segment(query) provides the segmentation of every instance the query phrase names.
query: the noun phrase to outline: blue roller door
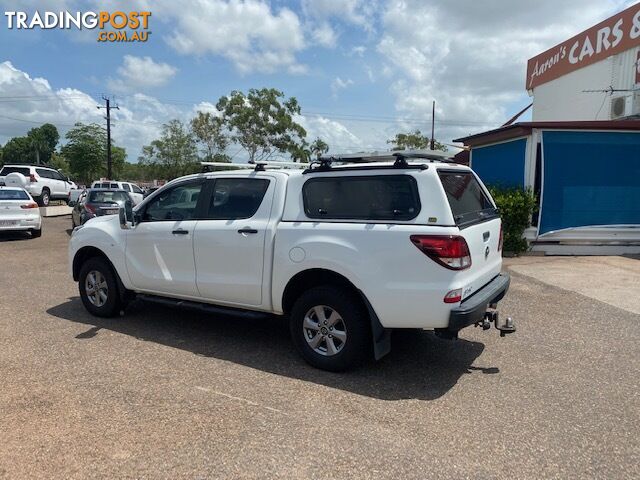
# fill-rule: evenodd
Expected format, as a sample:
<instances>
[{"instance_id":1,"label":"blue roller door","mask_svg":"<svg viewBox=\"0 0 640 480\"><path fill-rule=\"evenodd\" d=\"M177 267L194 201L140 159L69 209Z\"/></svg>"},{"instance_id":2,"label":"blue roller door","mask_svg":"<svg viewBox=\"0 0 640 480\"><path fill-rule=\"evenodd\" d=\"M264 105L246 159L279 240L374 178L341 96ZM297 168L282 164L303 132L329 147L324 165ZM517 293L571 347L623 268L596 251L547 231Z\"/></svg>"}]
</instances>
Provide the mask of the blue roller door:
<instances>
[{"instance_id":1,"label":"blue roller door","mask_svg":"<svg viewBox=\"0 0 640 480\"><path fill-rule=\"evenodd\" d=\"M543 189L540 228L540 234L573 227L590 226L640 224L640 133L608 132L578 132L548 131L543 133Z\"/></svg>"},{"instance_id":2,"label":"blue roller door","mask_svg":"<svg viewBox=\"0 0 640 480\"><path fill-rule=\"evenodd\" d=\"M522 187L524 184L524 174L526 150L526 138L516 140L489 146L476 148L472 150L471 166L485 184L495 186L512 187L517 186Z\"/></svg>"}]
</instances>

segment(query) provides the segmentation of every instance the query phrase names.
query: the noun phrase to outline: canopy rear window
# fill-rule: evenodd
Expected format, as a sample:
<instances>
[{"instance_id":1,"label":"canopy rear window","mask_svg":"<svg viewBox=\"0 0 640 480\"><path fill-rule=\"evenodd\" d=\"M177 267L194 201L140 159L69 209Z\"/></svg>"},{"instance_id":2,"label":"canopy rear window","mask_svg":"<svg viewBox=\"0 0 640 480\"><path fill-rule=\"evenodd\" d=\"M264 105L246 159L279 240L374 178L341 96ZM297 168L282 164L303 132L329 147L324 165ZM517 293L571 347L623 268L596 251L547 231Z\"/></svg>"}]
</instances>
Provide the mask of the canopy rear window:
<instances>
[{"instance_id":1,"label":"canopy rear window","mask_svg":"<svg viewBox=\"0 0 640 480\"><path fill-rule=\"evenodd\" d=\"M484 191L473 173L469 171L438 170L438 174L442 183L450 205L456 225L463 226L493 218L497 216L497 211L489 198Z\"/></svg>"},{"instance_id":2,"label":"canopy rear window","mask_svg":"<svg viewBox=\"0 0 640 480\"><path fill-rule=\"evenodd\" d=\"M303 187L303 196L305 212L308 217L314 219L339 219L381 221L407 221L415 218L420 213L420 203L416 180L410 175L377 175L369 176L322 177L308 180Z\"/></svg>"}]
</instances>

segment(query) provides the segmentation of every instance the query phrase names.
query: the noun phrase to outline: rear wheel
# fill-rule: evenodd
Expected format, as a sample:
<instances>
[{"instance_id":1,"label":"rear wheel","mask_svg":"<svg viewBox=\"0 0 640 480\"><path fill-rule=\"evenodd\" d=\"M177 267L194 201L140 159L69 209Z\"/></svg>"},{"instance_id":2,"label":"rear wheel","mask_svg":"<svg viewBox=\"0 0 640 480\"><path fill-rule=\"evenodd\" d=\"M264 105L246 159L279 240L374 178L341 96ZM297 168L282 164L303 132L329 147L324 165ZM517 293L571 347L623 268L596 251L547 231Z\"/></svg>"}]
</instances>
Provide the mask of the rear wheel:
<instances>
[{"instance_id":1,"label":"rear wheel","mask_svg":"<svg viewBox=\"0 0 640 480\"><path fill-rule=\"evenodd\" d=\"M39 198L38 197L38 202L41 206L46 207L49 205L50 201L50 193L48 189L47 188L43 188L42 192Z\"/></svg>"},{"instance_id":2,"label":"rear wheel","mask_svg":"<svg viewBox=\"0 0 640 480\"><path fill-rule=\"evenodd\" d=\"M115 274L109 264L105 259L99 257L95 257L86 261L81 268L79 278L79 291L81 299L86 309L95 316L104 317L111 317L117 315L120 311L122 306Z\"/></svg>"},{"instance_id":3,"label":"rear wheel","mask_svg":"<svg viewBox=\"0 0 640 480\"><path fill-rule=\"evenodd\" d=\"M305 360L313 366L324 370L335 371L343 371L357 366L366 360L370 341L370 327L367 313L355 295L327 286L313 288L302 294L293 307L290 318L290 330L294 344Z\"/></svg>"}]
</instances>

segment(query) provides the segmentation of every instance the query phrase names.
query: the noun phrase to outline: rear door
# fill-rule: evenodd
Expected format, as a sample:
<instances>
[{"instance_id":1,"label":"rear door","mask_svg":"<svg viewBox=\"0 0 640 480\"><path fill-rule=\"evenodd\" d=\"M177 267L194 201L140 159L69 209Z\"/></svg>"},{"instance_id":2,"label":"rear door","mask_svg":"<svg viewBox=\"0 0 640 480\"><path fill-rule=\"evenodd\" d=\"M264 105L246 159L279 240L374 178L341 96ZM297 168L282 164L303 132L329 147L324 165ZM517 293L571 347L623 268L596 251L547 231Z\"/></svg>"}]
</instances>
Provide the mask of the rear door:
<instances>
[{"instance_id":1,"label":"rear door","mask_svg":"<svg viewBox=\"0 0 640 480\"><path fill-rule=\"evenodd\" d=\"M196 226L194 238L194 252L197 269L197 285L200 295L208 300L220 303L257 306L263 304L262 293L264 262L264 249L266 232L271 212L271 206L275 188L275 179L262 177L257 178L239 177L225 177L209 180L207 192L208 204L205 209L204 218Z\"/></svg>"},{"instance_id":2,"label":"rear door","mask_svg":"<svg viewBox=\"0 0 640 480\"><path fill-rule=\"evenodd\" d=\"M462 272L464 280L463 293L463 300L479 290L500 273L502 261L502 253L499 247L501 227L501 221L494 204L478 179L472 171L468 170L438 169L438 173L452 211L455 223L466 241L470 251L472 263L470 268Z\"/></svg>"}]
</instances>

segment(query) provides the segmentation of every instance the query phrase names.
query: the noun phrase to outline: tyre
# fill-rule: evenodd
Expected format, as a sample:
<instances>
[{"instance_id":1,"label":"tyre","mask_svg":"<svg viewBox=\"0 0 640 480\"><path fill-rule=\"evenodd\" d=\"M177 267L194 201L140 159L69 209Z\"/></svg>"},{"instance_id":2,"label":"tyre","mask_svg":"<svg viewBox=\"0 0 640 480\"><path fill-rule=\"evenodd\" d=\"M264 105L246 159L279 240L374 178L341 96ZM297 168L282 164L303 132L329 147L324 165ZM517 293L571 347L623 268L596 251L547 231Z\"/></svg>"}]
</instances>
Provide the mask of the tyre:
<instances>
[{"instance_id":1,"label":"tyre","mask_svg":"<svg viewBox=\"0 0 640 480\"><path fill-rule=\"evenodd\" d=\"M371 343L370 322L366 310L355 295L329 286L319 286L311 289L302 294L293 306L290 317L290 330L293 342L302 356L308 363L317 368L334 372L347 370L359 365L367 359Z\"/></svg>"},{"instance_id":2,"label":"tyre","mask_svg":"<svg viewBox=\"0 0 640 480\"><path fill-rule=\"evenodd\" d=\"M42 227L39 229L35 230L31 230L31 234L32 238L37 238L41 237L42 233Z\"/></svg>"},{"instance_id":3,"label":"tyre","mask_svg":"<svg viewBox=\"0 0 640 480\"><path fill-rule=\"evenodd\" d=\"M116 315L120 312L122 305L120 297L116 275L111 266L105 259L98 257L93 257L88 260L82 265L79 276L79 291L82 302L87 310L92 314L99 317L111 317Z\"/></svg>"},{"instance_id":4,"label":"tyre","mask_svg":"<svg viewBox=\"0 0 640 480\"><path fill-rule=\"evenodd\" d=\"M41 194L38 198L38 204L41 206L46 207L49 205L50 201L50 193L48 189L44 187Z\"/></svg>"}]
</instances>

